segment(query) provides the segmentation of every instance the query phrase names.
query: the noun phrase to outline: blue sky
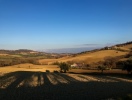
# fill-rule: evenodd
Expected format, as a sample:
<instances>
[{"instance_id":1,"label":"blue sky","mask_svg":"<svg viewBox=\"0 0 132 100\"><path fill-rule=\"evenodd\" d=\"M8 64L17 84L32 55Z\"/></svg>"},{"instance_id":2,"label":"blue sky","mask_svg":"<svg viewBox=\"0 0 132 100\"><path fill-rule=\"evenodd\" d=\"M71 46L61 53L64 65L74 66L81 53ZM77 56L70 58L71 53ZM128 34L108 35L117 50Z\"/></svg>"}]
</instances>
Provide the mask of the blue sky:
<instances>
[{"instance_id":1,"label":"blue sky","mask_svg":"<svg viewBox=\"0 0 132 100\"><path fill-rule=\"evenodd\" d=\"M0 49L29 49L38 50L51 49L70 48L97 47L130 41L132 40L132 0L0 0Z\"/></svg>"}]
</instances>

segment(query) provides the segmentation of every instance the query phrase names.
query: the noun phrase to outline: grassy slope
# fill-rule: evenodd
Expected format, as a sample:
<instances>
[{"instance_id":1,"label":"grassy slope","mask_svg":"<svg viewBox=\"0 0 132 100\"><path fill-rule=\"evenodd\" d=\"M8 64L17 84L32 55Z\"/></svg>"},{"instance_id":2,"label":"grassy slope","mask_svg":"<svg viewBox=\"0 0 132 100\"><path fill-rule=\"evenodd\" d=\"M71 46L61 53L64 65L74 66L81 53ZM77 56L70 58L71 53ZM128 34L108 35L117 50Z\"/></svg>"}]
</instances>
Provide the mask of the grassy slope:
<instances>
[{"instance_id":1,"label":"grassy slope","mask_svg":"<svg viewBox=\"0 0 132 100\"><path fill-rule=\"evenodd\" d=\"M66 57L58 59L43 59L38 62L42 63L46 63L44 64L49 63L51 63L56 61L63 62L69 61L82 62L88 63L97 62L104 59L105 57L110 56L112 57L124 55L128 53L129 52L126 52L118 51L118 54L117 51L114 50L101 50L103 51L98 51L93 53L89 53L77 55L76 57Z\"/></svg>"},{"instance_id":2,"label":"grassy slope","mask_svg":"<svg viewBox=\"0 0 132 100\"><path fill-rule=\"evenodd\" d=\"M50 64L57 61L62 62L72 61L79 62L91 63L100 61L104 59L104 58L109 56L114 57L128 54L130 50L131 47L132 49L132 44L127 45L122 47L118 47L123 50L129 50L126 52L114 50L105 50L97 51L92 53L88 52L89 53L80 54L74 57L65 57L58 59L43 59L39 61L40 63L45 64Z\"/></svg>"}]
</instances>

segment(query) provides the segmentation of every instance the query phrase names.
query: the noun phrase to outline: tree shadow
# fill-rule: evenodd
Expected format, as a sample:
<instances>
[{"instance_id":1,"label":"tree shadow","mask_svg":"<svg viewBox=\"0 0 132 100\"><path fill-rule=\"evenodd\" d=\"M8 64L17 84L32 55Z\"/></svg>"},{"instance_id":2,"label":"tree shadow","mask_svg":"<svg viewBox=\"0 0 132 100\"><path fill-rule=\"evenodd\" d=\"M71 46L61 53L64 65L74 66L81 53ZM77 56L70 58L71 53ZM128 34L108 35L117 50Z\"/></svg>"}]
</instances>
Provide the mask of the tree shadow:
<instances>
[{"instance_id":1,"label":"tree shadow","mask_svg":"<svg viewBox=\"0 0 132 100\"><path fill-rule=\"evenodd\" d=\"M132 79L132 75L131 74L121 73L113 73L107 72L103 73L99 72L94 72L86 73L88 72L81 73L77 72L79 73L75 72L68 72L71 74L76 74L87 75L100 76L109 76L120 77L124 78L122 77L130 79L131 77Z\"/></svg>"},{"instance_id":2,"label":"tree shadow","mask_svg":"<svg viewBox=\"0 0 132 100\"><path fill-rule=\"evenodd\" d=\"M110 80L114 80L119 82L113 82L115 81L109 82L93 81L93 80L85 82L81 82L70 76L69 77L67 72L66 74L62 73L54 72L53 73L41 72L36 72L20 71L16 71L18 72L14 72L6 74L5 75L0 77L0 84L1 84L0 91L0 100L63 100L75 100L73 99L80 100L100 100L111 97L122 96L132 92L132 82L125 82L121 80L113 78L112 77L114 76L108 77L95 75L81 74L78 75L76 74L73 74L78 76L76 77L84 78L88 76L93 76L93 77L98 79L99 78L105 79L109 78ZM2 83L3 82L5 82L5 84L10 83L8 82L12 80L9 80L10 77L14 77L16 79L9 84L5 88L1 88L3 84ZM58 84L53 84L52 81L53 80ZM28 86L26 85L25 84L29 84ZM30 85L33 84L35 85Z\"/></svg>"}]
</instances>

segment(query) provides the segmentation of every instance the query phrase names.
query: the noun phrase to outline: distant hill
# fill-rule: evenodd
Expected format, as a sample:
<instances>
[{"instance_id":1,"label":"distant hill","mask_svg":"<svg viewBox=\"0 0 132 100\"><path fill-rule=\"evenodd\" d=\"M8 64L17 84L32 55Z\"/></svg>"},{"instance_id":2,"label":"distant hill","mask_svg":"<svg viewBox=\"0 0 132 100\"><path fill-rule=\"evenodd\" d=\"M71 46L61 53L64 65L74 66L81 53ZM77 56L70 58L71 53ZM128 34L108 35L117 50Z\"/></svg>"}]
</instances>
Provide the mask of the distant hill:
<instances>
[{"instance_id":1,"label":"distant hill","mask_svg":"<svg viewBox=\"0 0 132 100\"><path fill-rule=\"evenodd\" d=\"M36 51L25 49L20 49L18 50L0 50L0 54L17 54L30 53L39 53Z\"/></svg>"},{"instance_id":2,"label":"distant hill","mask_svg":"<svg viewBox=\"0 0 132 100\"><path fill-rule=\"evenodd\" d=\"M68 55L72 55L68 53L56 54L58 53L49 53L37 51L25 49L20 49L18 50L0 50L0 57L4 56L13 57L36 57L43 58L47 58L51 59L52 58L56 58L54 59L64 57Z\"/></svg>"}]
</instances>

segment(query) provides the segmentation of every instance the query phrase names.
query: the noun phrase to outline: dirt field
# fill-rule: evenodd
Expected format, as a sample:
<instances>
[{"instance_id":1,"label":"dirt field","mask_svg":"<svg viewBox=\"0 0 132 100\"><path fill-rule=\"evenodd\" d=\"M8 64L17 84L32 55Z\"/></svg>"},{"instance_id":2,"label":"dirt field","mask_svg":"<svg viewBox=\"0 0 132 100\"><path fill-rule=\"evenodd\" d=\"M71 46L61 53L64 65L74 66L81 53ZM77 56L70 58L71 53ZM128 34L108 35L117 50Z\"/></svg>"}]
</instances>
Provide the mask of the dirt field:
<instances>
[{"instance_id":1,"label":"dirt field","mask_svg":"<svg viewBox=\"0 0 132 100\"><path fill-rule=\"evenodd\" d=\"M0 100L104 100L107 98L116 97L132 93L132 77L126 75L126 72L118 71L120 70L106 71L102 76L99 71L91 70L84 70L74 69L67 73L58 73L59 69L57 66L53 65L46 65L44 66L40 65L24 64L20 64L22 65L18 65L0 68ZM45 71L48 70L47 72Z\"/></svg>"}]
</instances>

